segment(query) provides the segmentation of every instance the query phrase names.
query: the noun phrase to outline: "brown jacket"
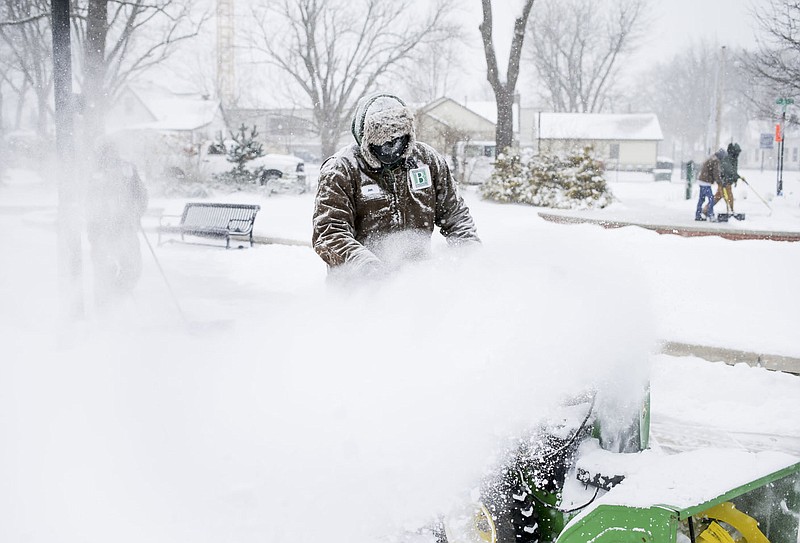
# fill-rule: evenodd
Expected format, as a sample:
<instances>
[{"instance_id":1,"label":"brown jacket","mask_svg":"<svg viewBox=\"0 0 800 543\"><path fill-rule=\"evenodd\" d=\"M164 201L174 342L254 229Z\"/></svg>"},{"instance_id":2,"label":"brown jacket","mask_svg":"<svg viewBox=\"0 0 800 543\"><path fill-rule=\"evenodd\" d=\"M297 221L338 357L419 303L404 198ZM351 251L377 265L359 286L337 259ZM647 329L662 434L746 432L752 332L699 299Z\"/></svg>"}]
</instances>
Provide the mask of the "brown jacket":
<instances>
[{"instance_id":1,"label":"brown jacket","mask_svg":"<svg viewBox=\"0 0 800 543\"><path fill-rule=\"evenodd\" d=\"M355 270L374 265L393 265L402 261L423 258L430 252L430 237L436 225L450 244L479 243L474 223L467 207L458 193L448 166L441 155L424 143L413 142L404 160L392 168L375 168L368 164L359 145L354 144L341 150L324 162L321 168L314 212L312 241L314 249L331 268L346 265Z\"/></svg>"},{"instance_id":2,"label":"brown jacket","mask_svg":"<svg viewBox=\"0 0 800 543\"><path fill-rule=\"evenodd\" d=\"M721 166L720 159L713 155L702 164L697 180L708 183L721 183Z\"/></svg>"}]
</instances>

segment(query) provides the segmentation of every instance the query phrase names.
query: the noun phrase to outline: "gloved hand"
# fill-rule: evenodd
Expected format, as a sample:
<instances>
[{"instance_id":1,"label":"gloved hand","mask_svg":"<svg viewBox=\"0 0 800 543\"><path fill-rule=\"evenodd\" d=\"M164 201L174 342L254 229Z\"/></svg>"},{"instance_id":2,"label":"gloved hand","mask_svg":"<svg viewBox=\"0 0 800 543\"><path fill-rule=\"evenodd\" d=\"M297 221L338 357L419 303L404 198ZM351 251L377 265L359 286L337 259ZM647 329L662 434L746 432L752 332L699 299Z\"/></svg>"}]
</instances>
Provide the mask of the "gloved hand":
<instances>
[{"instance_id":1,"label":"gloved hand","mask_svg":"<svg viewBox=\"0 0 800 543\"><path fill-rule=\"evenodd\" d=\"M372 280L378 280L388 276L388 271L385 265L380 262L374 261L362 266L359 272L365 279Z\"/></svg>"}]
</instances>

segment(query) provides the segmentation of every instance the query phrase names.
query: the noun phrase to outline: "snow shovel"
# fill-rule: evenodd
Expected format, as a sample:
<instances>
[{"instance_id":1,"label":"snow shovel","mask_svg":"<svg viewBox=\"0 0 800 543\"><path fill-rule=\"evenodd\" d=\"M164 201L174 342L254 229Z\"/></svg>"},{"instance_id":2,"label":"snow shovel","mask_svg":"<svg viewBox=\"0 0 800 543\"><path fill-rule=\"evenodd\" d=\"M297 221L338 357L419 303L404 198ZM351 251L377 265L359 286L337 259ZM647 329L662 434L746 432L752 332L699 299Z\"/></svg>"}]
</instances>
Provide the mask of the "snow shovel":
<instances>
[{"instance_id":1,"label":"snow shovel","mask_svg":"<svg viewBox=\"0 0 800 543\"><path fill-rule=\"evenodd\" d=\"M229 319L204 322L195 322L189 321L180 304L165 273L157 256L143 228L140 223L139 228L141 233L157 267L168 291L171 299L180 316L182 322L189 332L193 334L203 334L207 332L212 331L227 329L232 326L233 321Z\"/></svg>"},{"instance_id":2,"label":"snow shovel","mask_svg":"<svg viewBox=\"0 0 800 543\"><path fill-rule=\"evenodd\" d=\"M740 177L740 178L764 204L769 210L769 212L768 216L771 216L772 212L773 211L771 207L758 192L756 192L753 188L747 181L744 177Z\"/></svg>"}]
</instances>

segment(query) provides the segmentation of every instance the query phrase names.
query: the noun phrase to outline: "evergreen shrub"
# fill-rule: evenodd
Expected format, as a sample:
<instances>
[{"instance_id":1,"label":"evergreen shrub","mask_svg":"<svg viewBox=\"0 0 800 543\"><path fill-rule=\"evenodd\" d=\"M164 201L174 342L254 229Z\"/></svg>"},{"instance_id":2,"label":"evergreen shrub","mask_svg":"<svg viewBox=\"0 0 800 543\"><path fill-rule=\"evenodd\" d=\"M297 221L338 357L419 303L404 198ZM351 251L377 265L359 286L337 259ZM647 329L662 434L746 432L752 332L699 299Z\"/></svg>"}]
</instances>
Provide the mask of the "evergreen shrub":
<instances>
[{"instance_id":1,"label":"evergreen shrub","mask_svg":"<svg viewBox=\"0 0 800 543\"><path fill-rule=\"evenodd\" d=\"M492 176L481 188L482 198L509 203L523 203L536 206L563 209L576 209L603 208L611 203L613 196L605 181L603 163L594 156L591 146L563 155L520 153L514 150L510 150L498 156Z\"/></svg>"},{"instance_id":2,"label":"evergreen shrub","mask_svg":"<svg viewBox=\"0 0 800 543\"><path fill-rule=\"evenodd\" d=\"M250 171L247 167L247 163L256 158L263 156L263 145L257 141L258 134L255 124L248 134L247 128L243 123L236 133L231 132L231 137L234 143L228 150L226 159L233 165L231 170L212 176L215 182L231 186L242 185L246 186L256 184L263 173L260 167ZM225 149L224 143L220 140L217 145Z\"/></svg>"}]
</instances>

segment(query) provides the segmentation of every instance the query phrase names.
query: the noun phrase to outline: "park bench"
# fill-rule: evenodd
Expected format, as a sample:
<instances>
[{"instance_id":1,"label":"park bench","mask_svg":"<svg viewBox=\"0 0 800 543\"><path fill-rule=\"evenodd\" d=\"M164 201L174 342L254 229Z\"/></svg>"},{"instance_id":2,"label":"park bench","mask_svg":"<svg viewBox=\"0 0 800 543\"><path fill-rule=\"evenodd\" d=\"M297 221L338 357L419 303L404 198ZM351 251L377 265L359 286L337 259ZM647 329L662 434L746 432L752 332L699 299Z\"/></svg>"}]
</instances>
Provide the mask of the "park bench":
<instances>
[{"instance_id":1,"label":"park bench","mask_svg":"<svg viewBox=\"0 0 800 543\"><path fill-rule=\"evenodd\" d=\"M162 215L159 222L158 235L158 243L161 244L162 234L180 234L181 241L185 241L185 236L193 236L211 238L226 239L226 248L230 248L231 238L248 240L253 247L253 227L256 215L260 209L260 205L217 203L201 203L193 202L186 204L181 215ZM178 224L171 224L172 219L180 217Z\"/></svg>"}]
</instances>

